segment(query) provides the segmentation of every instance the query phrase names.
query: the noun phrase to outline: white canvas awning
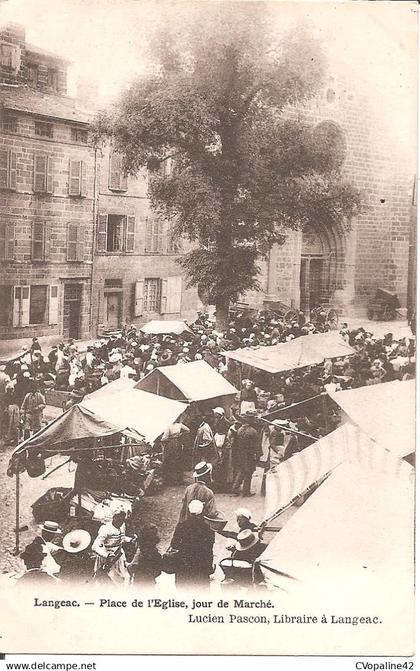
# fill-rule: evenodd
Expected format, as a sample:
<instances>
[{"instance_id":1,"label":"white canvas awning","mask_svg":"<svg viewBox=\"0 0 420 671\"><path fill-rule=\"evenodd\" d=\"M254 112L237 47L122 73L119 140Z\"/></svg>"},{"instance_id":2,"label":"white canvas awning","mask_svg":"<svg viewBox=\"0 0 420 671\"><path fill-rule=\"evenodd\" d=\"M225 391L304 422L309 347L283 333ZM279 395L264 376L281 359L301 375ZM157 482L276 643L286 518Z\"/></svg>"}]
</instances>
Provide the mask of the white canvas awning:
<instances>
[{"instance_id":1,"label":"white canvas awning","mask_svg":"<svg viewBox=\"0 0 420 671\"><path fill-rule=\"evenodd\" d=\"M353 423L379 445L396 455L403 457L415 451L415 380L403 381L397 381L367 386L349 390L328 393L332 400L339 405Z\"/></svg>"},{"instance_id":2,"label":"white canvas awning","mask_svg":"<svg viewBox=\"0 0 420 671\"><path fill-rule=\"evenodd\" d=\"M191 402L196 401L203 401L221 397L232 397L237 394L237 389L206 362L202 360L193 362L161 367L157 367L136 384L136 389L141 389L170 398L174 398Z\"/></svg>"},{"instance_id":3,"label":"white canvas awning","mask_svg":"<svg viewBox=\"0 0 420 671\"><path fill-rule=\"evenodd\" d=\"M140 329L143 333L150 334L158 335L171 334L180 335L183 333L187 333L191 334L193 333L189 326L183 321L157 320L152 320L145 324Z\"/></svg>"},{"instance_id":4,"label":"white canvas awning","mask_svg":"<svg viewBox=\"0 0 420 671\"><path fill-rule=\"evenodd\" d=\"M132 381L125 381L117 387L113 387L113 382L84 398L80 406L85 409L117 426L131 429L142 435L146 441L151 443L171 425L188 407L187 403L169 399L137 389L130 385Z\"/></svg>"},{"instance_id":5,"label":"white canvas awning","mask_svg":"<svg viewBox=\"0 0 420 671\"><path fill-rule=\"evenodd\" d=\"M279 513L292 501L301 495L311 487L344 462L361 464L364 469L372 471L380 475L385 474L392 475L396 477L414 478L414 470L410 465L379 445L368 437L359 427L347 422L342 426L277 466L267 474L266 483L266 498L264 519L268 519Z\"/></svg>"},{"instance_id":6,"label":"white canvas awning","mask_svg":"<svg viewBox=\"0 0 420 671\"><path fill-rule=\"evenodd\" d=\"M351 615L388 612L394 608L403 618L413 599L413 572L414 488L411 479L399 478L389 474L379 474L358 464L345 463L338 466L302 506L294 514L265 550L259 560L266 580L302 607L322 603L322 612ZM392 593L392 604L388 601Z\"/></svg>"},{"instance_id":7,"label":"white canvas awning","mask_svg":"<svg viewBox=\"0 0 420 671\"><path fill-rule=\"evenodd\" d=\"M318 334L311 334L297 338L288 342L266 347L242 348L235 350L222 352L223 356L266 372L274 374L321 363L328 359L353 355L355 351L343 339L337 331Z\"/></svg>"}]
</instances>

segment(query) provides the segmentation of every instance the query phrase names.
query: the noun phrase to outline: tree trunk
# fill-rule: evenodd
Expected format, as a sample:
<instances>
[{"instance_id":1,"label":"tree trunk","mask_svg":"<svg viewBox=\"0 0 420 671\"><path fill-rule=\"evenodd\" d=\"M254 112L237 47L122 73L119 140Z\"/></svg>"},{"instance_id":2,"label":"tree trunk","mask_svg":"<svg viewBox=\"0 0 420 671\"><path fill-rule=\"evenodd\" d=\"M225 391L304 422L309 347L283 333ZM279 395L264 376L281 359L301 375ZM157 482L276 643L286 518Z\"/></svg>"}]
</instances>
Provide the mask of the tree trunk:
<instances>
[{"instance_id":1,"label":"tree trunk","mask_svg":"<svg viewBox=\"0 0 420 671\"><path fill-rule=\"evenodd\" d=\"M228 298L223 297L216 300L216 330L223 331L227 330L228 325L229 321L229 307L230 303Z\"/></svg>"}]
</instances>

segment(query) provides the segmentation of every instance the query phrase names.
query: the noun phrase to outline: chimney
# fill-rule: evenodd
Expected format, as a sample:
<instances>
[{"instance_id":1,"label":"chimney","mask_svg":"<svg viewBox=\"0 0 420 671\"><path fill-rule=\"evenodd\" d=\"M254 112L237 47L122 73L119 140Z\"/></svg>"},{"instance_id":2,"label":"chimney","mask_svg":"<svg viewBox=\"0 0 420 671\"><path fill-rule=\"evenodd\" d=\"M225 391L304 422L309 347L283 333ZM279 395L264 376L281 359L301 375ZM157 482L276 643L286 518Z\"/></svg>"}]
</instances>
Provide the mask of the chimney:
<instances>
[{"instance_id":1,"label":"chimney","mask_svg":"<svg viewBox=\"0 0 420 671\"><path fill-rule=\"evenodd\" d=\"M0 28L0 39L3 41L22 46L25 44L25 40L26 36L25 32L25 28L23 25L15 23L8 23Z\"/></svg>"}]
</instances>

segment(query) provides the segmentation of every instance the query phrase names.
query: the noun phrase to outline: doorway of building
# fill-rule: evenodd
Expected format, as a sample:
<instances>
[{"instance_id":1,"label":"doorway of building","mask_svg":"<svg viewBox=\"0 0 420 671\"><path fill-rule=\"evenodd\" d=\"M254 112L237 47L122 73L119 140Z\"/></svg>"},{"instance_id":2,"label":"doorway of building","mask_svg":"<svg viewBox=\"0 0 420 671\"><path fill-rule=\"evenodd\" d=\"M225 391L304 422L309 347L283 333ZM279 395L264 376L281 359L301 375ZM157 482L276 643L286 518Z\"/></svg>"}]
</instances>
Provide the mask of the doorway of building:
<instances>
[{"instance_id":1,"label":"doorway of building","mask_svg":"<svg viewBox=\"0 0 420 671\"><path fill-rule=\"evenodd\" d=\"M121 317L121 292L110 292L105 294L105 314L106 324L107 328L118 328L120 323Z\"/></svg>"},{"instance_id":2,"label":"doorway of building","mask_svg":"<svg viewBox=\"0 0 420 671\"><path fill-rule=\"evenodd\" d=\"M76 339L80 338L81 305L82 286L79 284L65 284L64 289L63 325L63 335L66 339L71 338Z\"/></svg>"},{"instance_id":3,"label":"doorway of building","mask_svg":"<svg viewBox=\"0 0 420 671\"><path fill-rule=\"evenodd\" d=\"M311 310L318 306L322 301L322 285L323 263L323 258L319 257L301 256L300 279L300 308L306 314L310 314Z\"/></svg>"}]
</instances>

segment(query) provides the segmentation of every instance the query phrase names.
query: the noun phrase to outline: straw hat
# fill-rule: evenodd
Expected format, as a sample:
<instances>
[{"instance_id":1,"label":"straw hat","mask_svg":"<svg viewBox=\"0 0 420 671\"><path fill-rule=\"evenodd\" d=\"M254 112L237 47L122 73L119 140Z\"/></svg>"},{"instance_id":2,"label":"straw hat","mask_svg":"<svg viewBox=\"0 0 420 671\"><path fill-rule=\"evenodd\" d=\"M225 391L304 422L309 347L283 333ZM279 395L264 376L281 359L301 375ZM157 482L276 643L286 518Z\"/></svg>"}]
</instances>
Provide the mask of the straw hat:
<instances>
[{"instance_id":1,"label":"straw hat","mask_svg":"<svg viewBox=\"0 0 420 671\"><path fill-rule=\"evenodd\" d=\"M194 476L198 478L203 476L208 473L212 471L212 465L204 461L200 461L195 467L194 470Z\"/></svg>"},{"instance_id":2,"label":"straw hat","mask_svg":"<svg viewBox=\"0 0 420 671\"><path fill-rule=\"evenodd\" d=\"M244 551L249 549L259 542L258 535L253 532L249 529L245 529L237 534L237 540L235 544L237 551Z\"/></svg>"},{"instance_id":3,"label":"straw hat","mask_svg":"<svg viewBox=\"0 0 420 671\"><path fill-rule=\"evenodd\" d=\"M89 533L85 530L80 529L76 529L66 534L63 539L63 548L66 552L71 553L79 553L88 548L91 542L91 537Z\"/></svg>"},{"instance_id":4,"label":"straw hat","mask_svg":"<svg viewBox=\"0 0 420 671\"><path fill-rule=\"evenodd\" d=\"M62 533L62 531L59 526L57 522L53 521L45 521L44 523L39 525L39 529L42 531L50 532L51 533L58 534Z\"/></svg>"}]
</instances>

